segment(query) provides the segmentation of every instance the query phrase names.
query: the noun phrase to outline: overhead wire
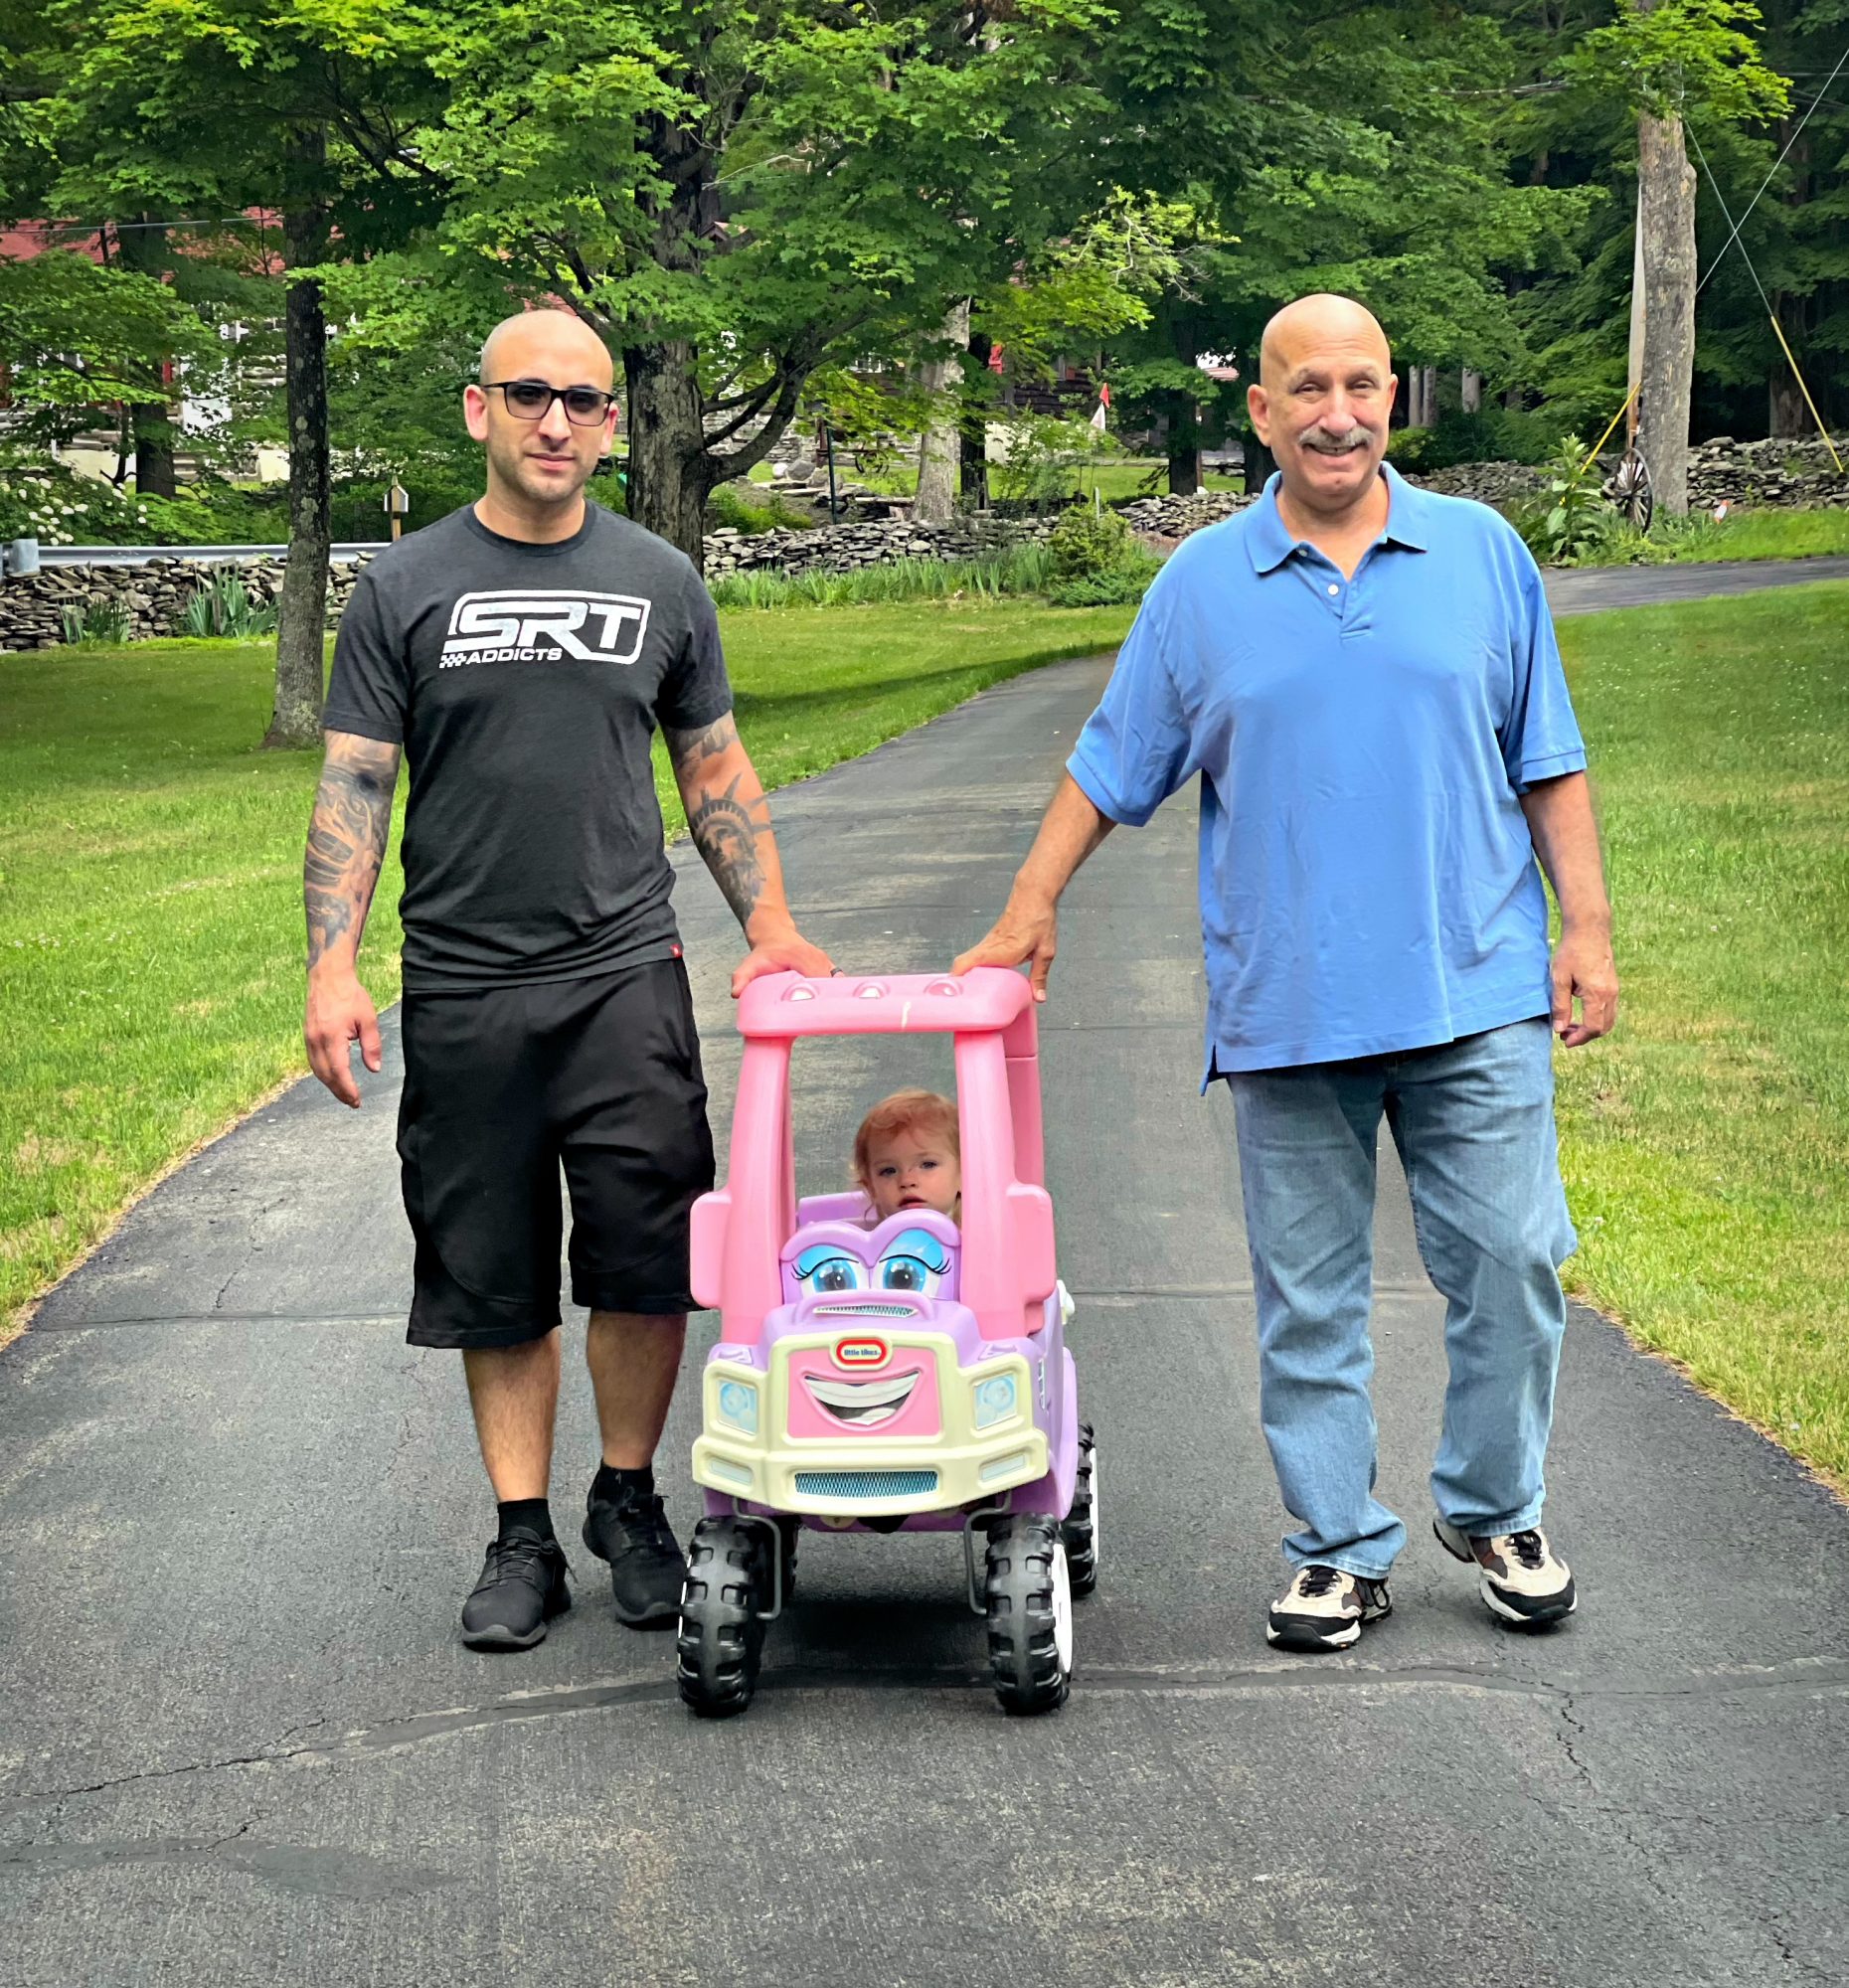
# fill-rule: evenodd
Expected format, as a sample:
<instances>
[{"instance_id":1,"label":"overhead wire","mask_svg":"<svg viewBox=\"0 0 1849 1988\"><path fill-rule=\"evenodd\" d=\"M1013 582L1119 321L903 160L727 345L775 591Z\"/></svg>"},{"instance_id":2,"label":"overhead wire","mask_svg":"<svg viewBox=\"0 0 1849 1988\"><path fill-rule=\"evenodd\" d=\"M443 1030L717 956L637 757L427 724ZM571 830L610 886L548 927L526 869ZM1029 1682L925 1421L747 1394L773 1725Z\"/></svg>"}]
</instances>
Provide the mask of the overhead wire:
<instances>
[{"instance_id":1,"label":"overhead wire","mask_svg":"<svg viewBox=\"0 0 1849 1988\"><path fill-rule=\"evenodd\" d=\"M1846 46L1842 55L1828 75L1821 91L1801 118L1736 224L1729 216L1731 230L1728 240L1711 260L1707 271L1697 284L1696 297L1725 257L1729 249L1740 237L1740 230L1749 218L1800 135L1819 102L1849 61L1849 46Z\"/></svg>"},{"instance_id":2,"label":"overhead wire","mask_svg":"<svg viewBox=\"0 0 1849 1988\"><path fill-rule=\"evenodd\" d=\"M1775 335L1783 351L1838 474L1842 473L1843 463L1819 412L1800 368L1743 241L1741 251ZM1734 230L1729 242L1739 239L1739 225L1735 224L1712 168L1691 125L1684 119L1684 126L1722 212Z\"/></svg>"}]
</instances>

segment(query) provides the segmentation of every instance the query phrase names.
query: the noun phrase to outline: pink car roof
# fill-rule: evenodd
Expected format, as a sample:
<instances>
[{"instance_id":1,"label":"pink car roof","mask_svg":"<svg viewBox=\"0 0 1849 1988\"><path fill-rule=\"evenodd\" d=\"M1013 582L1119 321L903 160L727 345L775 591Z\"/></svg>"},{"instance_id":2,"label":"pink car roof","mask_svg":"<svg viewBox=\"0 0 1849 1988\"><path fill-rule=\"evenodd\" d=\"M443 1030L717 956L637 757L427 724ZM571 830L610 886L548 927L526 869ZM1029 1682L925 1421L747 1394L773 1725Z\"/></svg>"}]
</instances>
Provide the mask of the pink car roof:
<instances>
[{"instance_id":1,"label":"pink car roof","mask_svg":"<svg viewBox=\"0 0 1849 1988\"><path fill-rule=\"evenodd\" d=\"M785 972L752 980L738 1001L738 1027L747 1038L774 1040L816 1035L933 1032L966 1033L1007 1030L1033 1003L1028 979L1011 969L977 968L959 979L943 973L924 975L838 975L820 980Z\"/></svg>"}]
</instances>

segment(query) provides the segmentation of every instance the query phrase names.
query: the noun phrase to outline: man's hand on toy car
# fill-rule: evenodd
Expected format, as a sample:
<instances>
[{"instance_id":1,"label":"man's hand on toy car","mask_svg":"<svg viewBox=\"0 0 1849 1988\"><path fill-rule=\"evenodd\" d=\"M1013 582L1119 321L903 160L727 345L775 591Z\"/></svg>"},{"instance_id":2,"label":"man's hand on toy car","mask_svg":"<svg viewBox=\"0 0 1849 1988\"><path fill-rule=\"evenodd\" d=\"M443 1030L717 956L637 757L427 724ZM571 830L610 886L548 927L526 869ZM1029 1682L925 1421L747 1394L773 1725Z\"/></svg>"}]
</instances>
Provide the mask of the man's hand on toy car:
<instances>
[{"instance_id":1,"label":"man's hand on toy car","mask_svg":"<svg viewBox=\"0 0 1849 1988\"><path fill-rule=\"evenodd\" d=\"M803 937L792 921L759 932L754 919L754 927L747 935L753 940L751 950L735 970L730 988L735 1000L752 980L766 974L789 970L814 978L829 978L836 970L826 952Z\"/></svg>"},{"instance_id":2,"label":"man's hand on toy car","mask_svg":"<svg viewBox=\"0 0 1849 1988\"><path fill-rule=\"evenodd\" d=\"M978 964L1012 966L1031 961L1030 977L1034 999L1044 1002L1052 963L1057 947L1057 902L1072 877L1114 827L1067 772L1046 813L1033 846L1017 877L1002 914L985 938L954 961L952 971L959 976Z\"/></svg>"},{"instance_id":3,"label":"man's hand on toy car","mask_svg":"<svg viewBox=\"0 0 1849 1988\"><path fill-rule=\"evenodd\" d=\"M1030 983L1037 1002L1046 1000L1048 979L1057 949L1057 910L1054 902L1023 897L1018 890L1010 898L1001 916L980 942L954 959L952 973L959 976L978 966L993 965L1011 967L1030 962Z\"/></svg>"}]
</instances>

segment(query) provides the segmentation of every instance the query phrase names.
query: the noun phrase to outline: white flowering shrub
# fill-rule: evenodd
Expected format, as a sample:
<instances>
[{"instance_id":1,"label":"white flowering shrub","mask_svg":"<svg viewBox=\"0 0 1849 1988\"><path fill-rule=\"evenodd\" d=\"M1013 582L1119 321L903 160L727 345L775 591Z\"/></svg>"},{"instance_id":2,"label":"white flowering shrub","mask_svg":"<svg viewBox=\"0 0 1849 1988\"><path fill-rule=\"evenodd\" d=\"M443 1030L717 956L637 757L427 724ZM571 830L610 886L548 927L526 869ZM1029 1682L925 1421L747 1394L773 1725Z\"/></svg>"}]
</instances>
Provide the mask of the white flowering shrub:
<instances>
[{"instance_id":1,"label":"white flowering shrub","mask_svg":"<svg viewBox=\"0 0 1849 1988\"><path fill-rule=\"evenodd\" d=\"M63 464L10 451L0 455L0 541L35 536L45 547L148 543L151 528L147 506L105 482L76 474Z\"/></svg>"}]
</instances>

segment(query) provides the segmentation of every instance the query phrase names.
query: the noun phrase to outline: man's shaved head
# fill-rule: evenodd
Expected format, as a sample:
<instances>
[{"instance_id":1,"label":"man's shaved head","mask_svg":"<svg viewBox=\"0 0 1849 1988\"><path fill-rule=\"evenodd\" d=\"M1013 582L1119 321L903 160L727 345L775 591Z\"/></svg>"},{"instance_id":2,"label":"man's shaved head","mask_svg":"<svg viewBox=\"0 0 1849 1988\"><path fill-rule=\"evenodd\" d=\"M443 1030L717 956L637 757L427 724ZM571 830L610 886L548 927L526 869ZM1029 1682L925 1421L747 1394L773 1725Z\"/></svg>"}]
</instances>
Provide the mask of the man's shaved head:
<instances>
[{"instance_id":1,"label":"man's shaved head","mask_svg":"<svg viewBox=\"0 0 1849 1988\"><path fill-rule=\"evenodd\" d=\"M1378 510L1387 500L1379 475L1397 384L1385 332L1372 313L1353 299L1321 292L1294 301L1272 316L1261 337L1260 379L1248 389L1248 405L1258 436L1271 449L1283 482L1279 505L1297 520L1315 517L1327 523Z\"/></svg>"},{"instance_id":2,"label":"man's shaved head","mask_svg":"<svg viewBox=\"0 0 1849 1988\"><path fill-rule=\"evenodd\" d=\"M540 543L572 535L584 518L583 488L612 446L616 413L612 397L601 418L583 425L568 418L563 391L582 388L608 398L614 385L611 355L599 336L573 312L555 308L520 312L496 325L482 347L478 380L464 388L464 413L470 435L486 446L488 485L479 521L512 537ZM527 381L558 391L540 414L523 416L508 404L504 389Z\"/></svg>"},{"instance_id":3,"label":"man's shaved head","mask_svg":"<svg viewBox=\"0 0 1849 1988\"><path fill-rule=\"evenodd\" d=\"M614 374L608 350L594 331L574 313L555 308L520 312L503 320L490 332L481 349L479 378L486 381L512 377L549 377L553 365L572 369L552 384L580 384L609 388Z\"/></svg>"},{"instance_id":4,"label":"man's shaved head","mask_svg":"<svg viewBox=\"0 0 1849 1988\"><path fill-rule=\"evenodd\" d=\"M1385 368L1391 371L1391 353L1384 330L1371 312L1355 300L1331 293L1316 293L1291 302L1273 315L1264 328L1261 349L1261 379L1265 386L1275 391L1306 355L1333 346L1347 349L1372 348Z\"/></svg>"}]
</instances>

